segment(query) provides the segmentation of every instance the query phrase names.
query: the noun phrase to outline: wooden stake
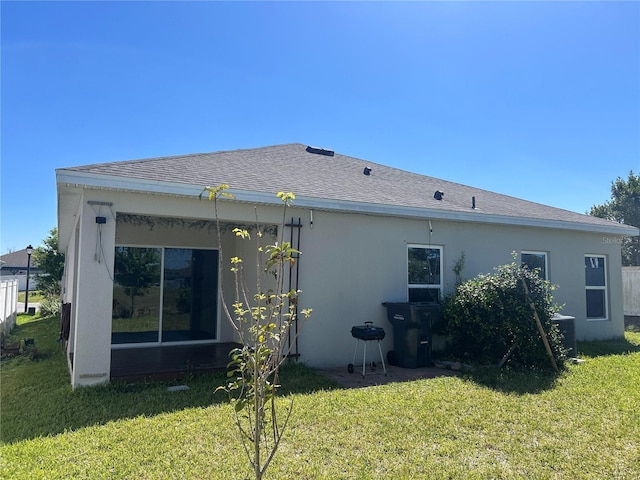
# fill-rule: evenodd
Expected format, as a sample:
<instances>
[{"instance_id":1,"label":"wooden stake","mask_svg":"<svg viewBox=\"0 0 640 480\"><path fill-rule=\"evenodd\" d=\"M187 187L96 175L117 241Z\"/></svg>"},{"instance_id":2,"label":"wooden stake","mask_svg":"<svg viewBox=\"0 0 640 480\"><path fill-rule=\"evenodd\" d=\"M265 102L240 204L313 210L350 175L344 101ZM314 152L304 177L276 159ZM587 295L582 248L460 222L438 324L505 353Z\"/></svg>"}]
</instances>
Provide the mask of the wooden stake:
<instances>
[{"instance_id":1,"label":"wooden stake","mask_svg":"<svg viewBox=\"0 0 640 480\"><path fill-rule=\"evenodd\" d=\"M538 330L542 338L545 348L553 366L556 371L559 370L557 366L556 362L551 349L545 332L537 312L533 301L530 296L529 291L524 278L521 278L524 287L527 300L533 312L536 322Z\"/></svg>"}]
</instances>

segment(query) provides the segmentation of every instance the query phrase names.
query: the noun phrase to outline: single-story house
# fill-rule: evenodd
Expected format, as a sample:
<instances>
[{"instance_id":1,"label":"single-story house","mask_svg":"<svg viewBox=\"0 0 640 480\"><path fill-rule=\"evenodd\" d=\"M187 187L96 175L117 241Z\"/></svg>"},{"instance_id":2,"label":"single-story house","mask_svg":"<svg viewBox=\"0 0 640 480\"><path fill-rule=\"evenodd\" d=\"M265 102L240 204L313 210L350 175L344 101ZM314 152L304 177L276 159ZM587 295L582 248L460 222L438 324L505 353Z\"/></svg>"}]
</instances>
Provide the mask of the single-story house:
<instances>
[{"instance_id":1,"label":"single-story house","mask_svg":"<svg viewBox=\"0 0 640 480\"><path fill-rule=\"evenodd\" d=\"M12 252L0 256L0 280L18 280L18 291L26 291L26 284L27 270L29 270L29 289L34 290L37 286L35 277L39 272L39 268L32 254L30 259L26 248Z\"/></svg>"},{"instance_id":2,"label":"single-story house","mask_svg":"<svg viewBox=\"0 0 640 480\"><path fill-rule=\"evenodd\" d=\"M453 268L464 254L463 278L491 272L495 266L513 261L513 251L522 262L542 268L541 274L559 287L555 294L557 303L565 305L563 314L574 316L577 340L621 337L624 330L621 271L620 237L639 234L637 228L410 172L302 144L287 144L260 148L145 159L57 169L59 251L66 254L63 294L67 323L65 327L72 386L104 383L114 376L115 365L146 356L158 359L181 356L185 350L206 345L231 345L237 341L220 308L219 288L233 289L226 258L255 256L255 245L236 237L230 227L255 224L256 219L265 226L278 225L282 219L282 202L275 196L279 190L296 193L284 234L302 252L291 279L291 287L302 290L298 305L314 310L302 331L292 354L311 367L346 366L352 359L354 343L350 327L369 321L386 328L383 350L392 348L392 330L382 303L433 300L454 289L456 278ZM218 278L218 244L212 203L199 197L205 186L230 185L235 198L219 200L224 278Z\"/></svg>"}]
</instances>

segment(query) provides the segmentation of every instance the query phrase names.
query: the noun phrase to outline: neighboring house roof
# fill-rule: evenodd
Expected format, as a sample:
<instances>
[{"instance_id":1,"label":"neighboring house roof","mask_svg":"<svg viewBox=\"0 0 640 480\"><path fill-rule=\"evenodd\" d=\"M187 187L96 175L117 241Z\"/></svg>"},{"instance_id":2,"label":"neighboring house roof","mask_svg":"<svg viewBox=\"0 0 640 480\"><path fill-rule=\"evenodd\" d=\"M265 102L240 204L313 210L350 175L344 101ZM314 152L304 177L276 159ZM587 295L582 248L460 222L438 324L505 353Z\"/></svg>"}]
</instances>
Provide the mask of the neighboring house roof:
<instances>
[{"instance_id":1,"label":"neighboring house roof","mask_svg":"<svg viewBox=\"0 0 640 480\"><path fill-rule=\"evenodd\" d=\"M0 256L0 267L2 270L19 271L26 270L28 262L28 255L25 249L13 252ZM31 258L30 269L36 271L38 267L32 254Z\"/></svg>"},{"instance_id":2,"label":"neighboring house roof","mask_svg":"<svg viewBox=\"0 0 640 480\"><path fill-rule=\"evenodd\" d=\"M293 191L296 195L295 205L299 207L436 219L440 218L488 223L510 224L602 232L626 235L638 235L638 229L606 220L406 171L321 149L317 149L294 143L259 148L144 159L73 167L56 170L60 201L62 189L85 185L105 189L125 190L197 196L205 186L228 184L238 200L262 203L276 203L275 193L279 191ZM433 198L436 191L443 192L442 201ZM476 208L471 207L474 196ZM370 168L368 176L363 172Z\"/></svg>"}]
</instances>

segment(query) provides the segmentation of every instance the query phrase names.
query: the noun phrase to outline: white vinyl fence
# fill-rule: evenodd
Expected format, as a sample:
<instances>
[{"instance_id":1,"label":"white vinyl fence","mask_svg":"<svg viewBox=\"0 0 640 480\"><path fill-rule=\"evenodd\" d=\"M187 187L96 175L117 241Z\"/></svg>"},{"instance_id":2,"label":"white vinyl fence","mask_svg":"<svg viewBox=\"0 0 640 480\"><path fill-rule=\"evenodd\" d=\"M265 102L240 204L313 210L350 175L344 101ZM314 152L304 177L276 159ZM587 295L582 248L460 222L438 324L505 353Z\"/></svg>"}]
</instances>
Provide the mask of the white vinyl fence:
<instances>
[{"instance_id":1,"label":"white vinyl fence","mask_svg":"<svg viewBox=\"0 0 640 480\"><path fill-rule=\"evenodd\" d=\"M1 281L0 284L0 329L6 333L10 332L16 323L18 303L18 280L16 279Z\"/></svg>"},{"instance_id":2,"label":"white vinyl fence","mask_svg":"<svg viewBox=\"0 0 640 480\"><path fill-rule=\"evenodd\" d=\"M640 316L640 266L622 267L623 293L624 315L629 316Z\"/></svg>"}]
</instances>

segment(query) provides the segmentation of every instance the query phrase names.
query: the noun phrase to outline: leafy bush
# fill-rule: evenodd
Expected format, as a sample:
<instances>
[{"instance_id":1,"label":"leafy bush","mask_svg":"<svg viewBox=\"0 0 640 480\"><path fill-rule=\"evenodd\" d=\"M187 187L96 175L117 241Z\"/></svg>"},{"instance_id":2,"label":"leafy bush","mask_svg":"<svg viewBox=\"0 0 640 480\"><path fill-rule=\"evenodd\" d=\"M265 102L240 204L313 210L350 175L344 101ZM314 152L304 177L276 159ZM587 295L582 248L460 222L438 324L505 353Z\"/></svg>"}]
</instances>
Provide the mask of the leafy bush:
<instances>
[{"instance_id":1,"label":"leafy bush","mask_svg":"<svg viewBox=\"0 0 640 480\"><path fill-rule=\"evenodd\" d=\"M525 281L546 335L557 365L561 369L566 359L567 350L562 346L562 335L550 319L557 309L553 303L552 292L554 288L549 282L540 278L537 272L515 263L498 266L493 274L482 274L459 285L454 295L445 299L443 310L443 332L448 342L449 351L458 359L483 363L498 363L507 352L511 351L507 364L514 367L530 367L551 368L552 365L537 327L533 312L526 295L523 280Z\"/></svg>"}]
</instances>

